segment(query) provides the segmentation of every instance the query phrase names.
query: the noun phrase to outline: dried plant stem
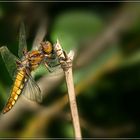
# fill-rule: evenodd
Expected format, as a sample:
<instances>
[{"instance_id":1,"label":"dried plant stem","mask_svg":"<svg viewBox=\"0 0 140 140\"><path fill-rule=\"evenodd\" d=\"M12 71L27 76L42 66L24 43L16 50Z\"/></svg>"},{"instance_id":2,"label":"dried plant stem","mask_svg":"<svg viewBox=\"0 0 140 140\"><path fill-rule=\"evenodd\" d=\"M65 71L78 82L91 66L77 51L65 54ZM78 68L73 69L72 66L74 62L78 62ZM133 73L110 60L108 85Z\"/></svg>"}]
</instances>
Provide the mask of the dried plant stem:
<instances>
[{"instance_id":1,"label":"dried plant stem","mask_svg":"<svg viewBox=\"0 0 140 140\"><path fill-rule=\"evenodd\" d=\"M77 140L81 140L82 139L80 127L79 118L77 106L76 100L74 87L73 80L72 68L70 68L66 71L64 71L65 75L66 81L68 92L69 99L71 112L73 124L75 136Z\"/></svg>"},{"instance_id":2,"label":"dried plant stem","mask_svg":"<svg viewBox=\"0 0 140 140\"><path fill-rule=\"evenodd\" d=\"M55 49L57 55L59 58L61 66L64 72L67 86L68 92L69 101L70 105L71 113L73 123L74 131L75 139L77 140L81 140L82 138L80 126L79 119L78 111L77 107L76 98L74 87L73 77L72 68L72 63L74 54L71 56L70 57L71 53L70 55L71 51L68 55L63 52L65 51L63 51L61 46L58 40L57 41L57 42L54 48L54 51Z\"/></svg>"}]
</instances>

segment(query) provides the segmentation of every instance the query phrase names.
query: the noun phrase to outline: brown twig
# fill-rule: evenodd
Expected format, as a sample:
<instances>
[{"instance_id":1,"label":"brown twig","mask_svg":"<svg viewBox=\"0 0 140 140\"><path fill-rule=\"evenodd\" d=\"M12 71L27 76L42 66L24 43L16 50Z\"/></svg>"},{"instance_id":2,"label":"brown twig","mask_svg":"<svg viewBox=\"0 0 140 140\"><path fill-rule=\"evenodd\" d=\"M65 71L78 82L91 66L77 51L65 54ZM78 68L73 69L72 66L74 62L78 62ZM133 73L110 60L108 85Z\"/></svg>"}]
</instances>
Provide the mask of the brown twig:
<instances>
[{"instance_id":1,"label":"brown twig","mask_svg":"<svg viewBox=\"0 0 140 140\"><path fill-rule=\"evenodd\" d=\"M79 118L78 111L77 107L76 98L74 87L73 77L72 70L72 63L74 54L73 53L69 53L68 55L63 51L61 46L58 40L57 39L57 43L54 45L54 49L58 58L59 58L59 61L64 72L65 77L68 91L69 100L71 112L73 124L74 130L74 132L76 140L81 140L82 138L80 127Z\"/></svg>"}]
</instances>

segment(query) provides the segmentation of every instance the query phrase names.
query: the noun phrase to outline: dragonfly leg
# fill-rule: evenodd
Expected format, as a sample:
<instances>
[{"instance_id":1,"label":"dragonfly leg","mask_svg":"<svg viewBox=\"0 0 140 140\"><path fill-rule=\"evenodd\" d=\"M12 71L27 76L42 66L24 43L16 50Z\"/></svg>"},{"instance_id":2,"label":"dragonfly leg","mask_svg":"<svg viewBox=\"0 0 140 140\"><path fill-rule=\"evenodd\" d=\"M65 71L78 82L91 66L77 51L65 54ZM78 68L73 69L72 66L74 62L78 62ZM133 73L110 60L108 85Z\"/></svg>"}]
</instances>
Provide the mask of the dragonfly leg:
<instances>
[{"instance_id":1,"label":"dragonfly leg","mask_svg":"<svg viewBox=\"0 0 140 140\"><path fill-rule=\"evenodd\" d=\"M45 62L46 63L44 63L48 71L52 73L54 71L50 69L49 65Z\"/></svg>"},{"instance_id":2,"label":"dragonfly leg","mask_svg":"<svg viewBox=\"0 0 140 140\"><path fill-rule=\"evenodd\" d=\"M65 51L63 51L64 57L59 57L60 62L61 61L65 61L68 60L68 57Z\"/></svg>"},{"instance_id":3,"label":"dragonfly leg","mask_svg":"<svg viewBox=\"0 0 140 140\"><path fill-rule=\"evenodd\" d=\"M50 68L54 68L60 65L60 63L54 65L48 64L50 63L45 62L45 65L49 72L52 72L55 71Z\"/></svg>"},{"instance_id":4,"label":"dragonfly leg","mask_svg":"<svg viewBox=\"0 0 140 140\"><path fill-rule=\"evenodd\" d=\"M68 60L68 57L65 51L63 49L63 53L65 57L65 61Z\"/></svg>"},{"instance_id":5,"label":"dragonfly leg","mask_svg":"<svg viewBox=\"0 0 140 140\"><path fill-rule=\"evenodd\" d=\"M53 65L48 64L48 66L54 68L52 67L56 67L60 65L60 63Z\"/></svg>"},{"instance_id":6,"label":"dragonfly leg","mask_svg":"<svg viewBox=\"0 0 140 140\"><path fill-rule=\"evenodd\" d=\"M63 51L64 57L59 57L59 60L61 64L61 66L63 69L67 69L71 67L71 62L67 61L69 60L68 56L65 51Z\"/></svg>"}]
</instances>

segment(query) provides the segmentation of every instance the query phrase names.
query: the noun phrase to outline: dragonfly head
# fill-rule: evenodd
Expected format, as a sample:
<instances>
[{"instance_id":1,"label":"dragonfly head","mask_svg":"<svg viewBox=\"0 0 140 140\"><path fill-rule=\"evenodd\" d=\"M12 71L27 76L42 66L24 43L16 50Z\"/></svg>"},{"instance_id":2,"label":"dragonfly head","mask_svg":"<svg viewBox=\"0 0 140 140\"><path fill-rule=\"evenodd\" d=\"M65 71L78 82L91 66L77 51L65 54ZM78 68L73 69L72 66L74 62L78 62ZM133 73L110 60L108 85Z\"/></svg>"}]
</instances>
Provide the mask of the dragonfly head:
<instances>
[{"instance_id":1,"label":"dragonfly head","mask_svg":"<svg viewBox=\"0 0 140 140\"><path fill-rule=\"evenodd\" d=\"M51 54L53 50L53 46L52 45L49 41L44 41L46 42L41 42L41 50L46 54Z\"/></svg>"}]
</instances>

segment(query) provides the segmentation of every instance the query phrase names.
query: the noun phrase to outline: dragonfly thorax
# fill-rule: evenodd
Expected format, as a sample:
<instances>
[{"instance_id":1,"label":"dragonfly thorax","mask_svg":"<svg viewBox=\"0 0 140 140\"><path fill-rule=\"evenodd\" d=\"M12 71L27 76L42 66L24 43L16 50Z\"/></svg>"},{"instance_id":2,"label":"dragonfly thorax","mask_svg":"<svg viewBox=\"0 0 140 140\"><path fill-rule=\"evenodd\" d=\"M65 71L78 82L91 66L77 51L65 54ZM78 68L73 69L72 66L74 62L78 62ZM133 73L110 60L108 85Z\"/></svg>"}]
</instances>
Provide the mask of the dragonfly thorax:
<instances>
[{"instance_id":1,"label":"dragonfly thorax","mask_svg":"<svg viewBox=\"0 0 140 140\"><path fill-rule=\"evenodd\" d=\"M40 51L36 50L28 52L28 60L30 69L33 70L37 68L42 61L44 57L44 56Z\"/></svg>"}]
</instances>

